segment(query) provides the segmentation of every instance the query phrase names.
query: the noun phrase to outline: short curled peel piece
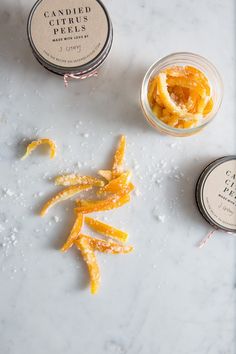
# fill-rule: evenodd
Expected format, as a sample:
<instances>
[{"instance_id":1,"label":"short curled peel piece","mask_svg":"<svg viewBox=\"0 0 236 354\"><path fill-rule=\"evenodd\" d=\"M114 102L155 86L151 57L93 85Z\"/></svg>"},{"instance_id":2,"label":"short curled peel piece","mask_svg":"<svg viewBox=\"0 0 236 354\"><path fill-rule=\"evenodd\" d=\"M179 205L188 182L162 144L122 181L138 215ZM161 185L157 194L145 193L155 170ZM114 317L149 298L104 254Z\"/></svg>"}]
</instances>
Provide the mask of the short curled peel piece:
<instances>
[{"instance_id":1,"label":"short curled peel piece","mask_svg":"<svg viewBox=\"0 0 236 354\"><path fill-rule=\"evenodd\" d=\"M51 207L60 202L68 199L74 196L82 191L88 190L92 188L92 186L88 185L79 185L77 186L71 186L64 189L58 193L46 202L42 209L40 213L41 216L44 216L48 211Z\"/></svg>"},{"instance_id":2,"label":"short curled peel piece","mask_svg":"<svg viewBox=\"0 0 236 354\"><path fill-rule=\"evenodd\" d=\"M100 221L92 218L90 217L85 217L85 221L88 226L95 231L107 237L110 237L120 241L121 242L126 242L128 238L128 233L127 233L116 228Z\"/></svg>"},{"instance_id":3,"label":"short curled peel piece","mask_svg":"<svg viewBox=\"0 0 236 354\"><path fill-rule=\"evenodd\" d=\"M102 187L106 184L103 181L95 177L89 176L83 176L76 174L68 174L70 175L65 175L57 176L55 179L55 183L56 185L67 186L71 186L80 184L81 185L89 185L98 187Z\"/></svg>"},{"instance_id":4,"label":"short curled peel piece","mask_svg":"<svg viewBox=\"0 0 236 354\"><path fill-rule=\"evenodd\" d=\"M56 154L56 145L54 141L50 139L46 138L41 138L43 139L36 140L31 142L27 147L25 155L21 158L23 160L27 158L38 146L43 145L49 145L50 149L50 157L51 159L55 158Z\"/></svg>"},{"instance_id":5,"label":"short curled peel piece","mask_svg":"<svg viewBox=\"0 0 236 354\"><path fill-rule=\"evenodd\" d=\"M101 278L100 271L96 256L94 252L94 250L90 243L90 240L82 235L74 242L80 251L84 260L87 265L90 277L90 285L91 293L95 295L98 291L100 286Z\"/></svg>"},{"instance_id":6,"label":"short curled peel piece","mask_svg":"<svg viewBox=\"0 0 236 354\"><path fill-rule=\"evenodd\" d=\"M83 226L84 217L83 214L77 214L76 220L70 233L67 239L67 240L61 248L62 253L63 252L66 252L73 244L74 242L78 237Z\"/></svg>"},{"instance_id":7,"label":"short curled peel piece","mask_svg":"<svg viewBox=\"0 0 236 354\"><path fill-rule=\"evenodd\" d=\"M78 206L75 210L77 213L88 214L88 213L104 211L110 210L121 207L122 206L130 201L130 194L120 195L115 195L106 199L102 200L78 200L77 202Z\"/></svg>"}]
</instances>

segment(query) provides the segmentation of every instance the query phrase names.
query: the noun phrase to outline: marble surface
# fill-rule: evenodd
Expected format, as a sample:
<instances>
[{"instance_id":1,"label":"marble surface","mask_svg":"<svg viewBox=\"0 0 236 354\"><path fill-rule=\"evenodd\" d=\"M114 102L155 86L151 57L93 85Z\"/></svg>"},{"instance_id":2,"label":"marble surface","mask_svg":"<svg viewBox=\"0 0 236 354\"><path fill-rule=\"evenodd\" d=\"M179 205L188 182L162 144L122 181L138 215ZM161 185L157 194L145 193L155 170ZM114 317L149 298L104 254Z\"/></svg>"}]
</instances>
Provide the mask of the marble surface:
<instances>
[{"instance_id":1,"label":"marble surface","mask_svg":"<svg viewBox=\"0 0 236 354\"><path fill-rule=\"evenodd\" d=\"M194 199L195 181L205 165L217 157L235 153L235 16L233 0L138 0L126 1L104 0L114 24L114 44L109 59L98 77L81 82L74 82L65 90L61 78L49 73L40 66L33 57L26 38L26 19L33 2L28 0L1 0L0 21L0 170L0 354L46 353L61 354L235 354L235 313L235 239L220 232L200 251L195 245L210 229L197 210ZM43 219L36 215L43 202L57 190L50 179L61 171L78 171L85 173L109 166L110 159L120 133L126 134L128 139L127 166L134 168L134 179L139 191L129 206L106 215L108 221L130 232L130 241L135 247L135 253L125 256L110 256L98 255L102 273L102 287L96 298L89 294L87 269L75 249L64 255L57 250L65 239L73 222L73 202L66 202L56 207ZM223 105L215 121L202 133L190 138L173 138L159 135L144 121L139 104L139 92L142 79L148 67L158 58L176 51L192 51L207 57L217 66L223 77L225 88ZM27 141L40 136L48 136L56 140L58 147L58 157L52 162L40 150L23 162L19 160Z\"/></svg>"}]
</instances>

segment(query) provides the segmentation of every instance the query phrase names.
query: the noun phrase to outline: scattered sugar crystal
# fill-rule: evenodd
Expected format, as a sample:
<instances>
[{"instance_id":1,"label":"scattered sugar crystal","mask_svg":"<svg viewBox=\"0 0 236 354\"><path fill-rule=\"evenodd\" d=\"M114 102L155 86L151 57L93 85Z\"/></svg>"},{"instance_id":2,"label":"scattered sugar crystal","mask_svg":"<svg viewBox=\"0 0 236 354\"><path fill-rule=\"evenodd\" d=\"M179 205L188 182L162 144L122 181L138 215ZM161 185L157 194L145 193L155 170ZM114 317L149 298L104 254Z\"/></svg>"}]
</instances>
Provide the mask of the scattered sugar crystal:
<instances>
[{"instance_id":1,"label":"scattered sugar crystal","mask_svg":"<svg viewBox=\"0 0 236 354\"><path fill-rule=\"evenodd\" d=\"M53 219L56 223L58 223L60 219L59 218L58 216L54 216Z\"/></svg>"},{"instance_id":2,"label":"scattered sugar crystal","mask_svg":"<svg viewBox=\"0 0 236 354\"><path fill-rule=\"evenodd\" d=\"M88 133L84 133L83 136L84 138L88 138L89 136L89 134Z\"/></svg>"}]
</instances>

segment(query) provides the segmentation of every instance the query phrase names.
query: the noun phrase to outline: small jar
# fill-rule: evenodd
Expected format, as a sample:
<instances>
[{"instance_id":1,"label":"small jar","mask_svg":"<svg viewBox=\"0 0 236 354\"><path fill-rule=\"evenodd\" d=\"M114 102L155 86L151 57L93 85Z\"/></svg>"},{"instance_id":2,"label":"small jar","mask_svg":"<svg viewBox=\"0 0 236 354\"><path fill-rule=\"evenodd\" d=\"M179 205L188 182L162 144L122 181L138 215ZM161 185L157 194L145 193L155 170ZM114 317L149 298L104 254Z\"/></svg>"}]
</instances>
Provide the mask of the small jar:
<instances>
[{"instance_id":1,"label":"small jar","mask_svg":"<svg viewBox=\"0 0 236 354\"><path fill-rule=\"evenodd\" d=\"M141 91L141 105L144 115L149 123L156 129L161 132L170 135L178 137L190 136L199 132L208 124L212 121L219 109L223 98L223 85L222 80L215 66L205 58L197 54L185 52L180 52L171 54L155 62L148 70L143 80ZM159 74L159 72L171 66L192 66L202 71L208 79L212 89L212 98L214 103L212 111L205 117L199 125L189 128L177 128L169 126L159 119L153 112L148 101L148 89L150 80Z\"/></svg>"},{"instance_id":2,"label":"small jar","mask_svg":"<svg viewBox=\"0 0 236 354\"><path fill-rule=\"evenodd\" d=\"M106 9L100 0L38 0L33 7L29 15L27 29L30 46L37 60L47 69L56 74L62 75L66 79L69 77L74 78L83 79L96 74L99 67L103 64L109 53L112 45L113 35L112 24L110 18Z\"/></svg>"}]
</instances>

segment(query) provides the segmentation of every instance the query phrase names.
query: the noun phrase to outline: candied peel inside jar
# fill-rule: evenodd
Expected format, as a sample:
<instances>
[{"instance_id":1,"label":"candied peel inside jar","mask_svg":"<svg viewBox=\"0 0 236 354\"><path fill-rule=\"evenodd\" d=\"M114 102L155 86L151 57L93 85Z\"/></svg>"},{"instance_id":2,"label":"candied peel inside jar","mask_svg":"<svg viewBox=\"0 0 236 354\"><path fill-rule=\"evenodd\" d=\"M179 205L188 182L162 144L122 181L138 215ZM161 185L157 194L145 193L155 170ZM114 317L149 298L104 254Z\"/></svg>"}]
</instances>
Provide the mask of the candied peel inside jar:
<instances>
[{"instance_id":1,"label":"candied peel inside jar","mask_svg":"<svg viewBox=\"0 0 236 354\"><path fill-rule=\"evenodd\" d=\"M148 91L147 96L150 107L155 116L168 126L179 129L187 129L196 127L202 124L214 107L214 103L212 95L212 88L210 82L205 74L199 69L193 66L185 65L187 66L171 66L162 70L156 75L150 79L148 86Z\"/></svg>"}]
</instances>

